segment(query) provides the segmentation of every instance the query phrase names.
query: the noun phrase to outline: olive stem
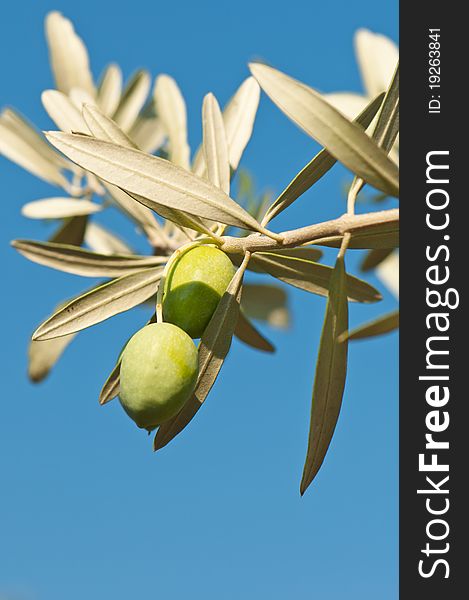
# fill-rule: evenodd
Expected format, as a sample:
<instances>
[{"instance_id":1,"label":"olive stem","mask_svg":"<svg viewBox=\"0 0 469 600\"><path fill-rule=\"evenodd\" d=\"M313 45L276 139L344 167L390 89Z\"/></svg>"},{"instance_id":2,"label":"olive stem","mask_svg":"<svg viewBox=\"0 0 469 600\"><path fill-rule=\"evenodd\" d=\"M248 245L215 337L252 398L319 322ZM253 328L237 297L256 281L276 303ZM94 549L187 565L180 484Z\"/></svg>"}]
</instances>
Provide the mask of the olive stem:
<instances>
[{"instance_id":1,"label":"olive stem","mask_svg":"<svg viewBox=\"0 0 469 600\"><path fill-rule=\"evenodd\" d=\"M282 241L277 242L262 234L252 234L243 238L223 237L223 243L220 247L223 251L233 254L243 254L248 251L253 252L276 250L283 248L296 247L322 241L333 237L342 236L347 233L352 233L368 226L386 223L399 223L399 209L392 209L357 215L353 214L345 214L336 219L293 230L282 232L281 237Z\"/></svg>"}]
</instances>

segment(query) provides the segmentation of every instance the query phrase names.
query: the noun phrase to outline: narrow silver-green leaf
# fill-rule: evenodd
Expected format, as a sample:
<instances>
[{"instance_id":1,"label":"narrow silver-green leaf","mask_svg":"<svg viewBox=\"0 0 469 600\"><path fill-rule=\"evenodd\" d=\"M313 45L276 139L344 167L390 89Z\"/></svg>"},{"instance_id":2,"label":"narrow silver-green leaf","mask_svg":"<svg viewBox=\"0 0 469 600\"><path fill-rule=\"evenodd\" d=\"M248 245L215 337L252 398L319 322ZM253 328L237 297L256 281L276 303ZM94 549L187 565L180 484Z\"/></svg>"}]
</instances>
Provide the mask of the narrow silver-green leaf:
<instances>
[{"instance_id":1,"label":"narrow silver-green leaf","mask_svg":"<svg viewBox=\"0 0 469 600\"><path fill-rule=\"evenodd\" d=\"M325 100L321 95L311 88L279 71L265 65L255 63L250 65L251 71L258 81L262 88L277 106L298 125L327 149L333 156L366 182L378 189L393 196L398 196L399 191L398 167L390 160L386 154L363 130L359 125L350 121Z\"/></svg>"},{"instance_id":2,"label":"narrow silver-green leaf","mask_svg":"<svg viewBox=\"0 0 469 600\"><path fill-rule=\"evenodd\" d=\"M257 265L265 272L293 286L318 295L327 296L331 286L334 269L329 266L298 258L287 257L274 253L259 252L252 255L252 262ZM349 300L364 303L376 302L382 299L381 294L370 284L351 275L346 275L346 289Z\"/></svg>"},{"instance_id":3,"label":"narrow silver-green leaf","mask_svg":"<svg viewBox=\"0 0 469 600\"><path fill-rule=\"evenodd\" d=\"M150 90L151 80L149 73L144 70L138 70L132 77L125 88L116 110L112 117L115 122L126 132L130 130L144 105L147 97Z\"/></svg>"},{"instance_id":4,"label":"narrow silver-green leaf","mask_svg":"<svg viewBox=\"0 0 469 600\"><path fill-rule=\"evenodd\" d=\"M113 115L118 107L122 92L122 73L120 67L116 64L110 64L105 70L98 89L97 98L98 105L105 114L109 116Z\"/></svg>"},{"instance_id":5,"label":"narrow silver-green leaf","mask_svg":"<svg viewBox=\"0 0 469 600\"><path fill-rule=\"evenodd\" d=\"M84 121L92 135L98 139L112 142L116 144L131 148L136 148L134 143L114 120L104 114L100 109L93 105L85 104L82 111Z\"/></svg>"},{"instance_id":6,"label":"narrow silver-green leaf","mask_svg":"<svg viewBox=\"0 0 469 600\"><path fill-rule=\"evenodd\" d=\"M150 268L115 279L96 288L72 301L39 326L33 336L33 340L44 340L62 336L79 331L103 321L115 315L130 309L142 303L150 297L155 294L162 272L162 268Z\"/></svg>"},{"instance_id":7,"label":"narrow silver-green leaf","mask_svg":"<svg viewBox=\"0 0 469 600\"><path fill-rule=\"evenodd\" d=\"M223 113L223 118L229 153L229 159L232 172L237 169L246 146L251 136L259 102L260 94L260 89L258 84L253 77L248 77L241 85L233 96L228 102L224 108ZM192 171L198 175L203 176L206 168L203 151L200 147L195 156Z\"/></svg>"},{"instance_id":8,"label":"narrow silver-green leaf","mask_svg":"<svg viewBox=\"0 0 469 600\"><path fill-rule=\"evenodd\" d=\"M228 195L230 190L230 169L227 140L222 115L217 101L213 94L209 93L204 97L202 112L203 136L203 146L208 179L213 185L219 188Z\"/></svg>"},{"instance_id":9,"label":"narrow silver-green leaf","mask_svg":"<svg viewBox=\"0 0 469 600\"><path fill-rule=\"evenodd\" d=\"M80 111L70 98L61 92L56 90L47 90L42 93L41 98L44 107L50 117L61 130L68 133L77 132L88 134L88 129Z\"/></svg>"},{"instance_id":10,"label":"narrow silver-green leaf","mask_svg":"<svg viewBox=\"0 0 469 600\"><path fill-rule=\"evenodd\" d=\"M386 248L384 249L373 249L368 251L365 257L360 266L360 270L363 272L369 271L375 268L393 252L393 248Z\"/></svg>"},{"instance_id":11,"label":"narrow silver-green leaf","mask_svg":"<svg viewBox=\"0 0 469 600\"><path fill-rule=\"evenodd\" d=\"M346 339L351 340L363 339L383 335L391 332L399 328L399 311L397 310L379 317L348 332L345 332L340 338L342 341Z\"/></svg>"},{"instance_id":12,"label":"narrow silver-green leaf","mask_svg":"<svg viewBox=\"0 0 469 600\"><path fill-rule=\"evenodd\" d=\"M83 242L88 224L88 216L79 216L64 220L64 222L58 229L48 240L53 243L67 244L80 247Z\"/></svg>"},{"instance_id":13,"label":"narrow silver-green leaf","mask_svg":"<svg viewBox=\"0 0 469 600\"><path fill-rule=\"evenodd\" d=\"M217 377L230 348L233 335L238 321L243 279L249 258L245 258L241 266L235 274L220 302L202 337L199 347L199 374L194 393L177 415L160 426L156 434L154 442L154 449L158 450L168 444L179 432L183 430L192 419L203 404Z\"/></svg>"},{"instance_id":14,"label":"narrow silver-green leaf","mask_svg":"<svg viewBox=\"0 0 469 600\"><path fill-rule=\"evenodd\" d=\"M80 88L92 95L95 93L92 77L90 70L87 50L81 38L76 34L72 23L58 12L54 11L47 14L45 27L51 66L55 80L57 89L66 94L74 88Z\"/></svg>"},{"instance_id":15,"label":"narrow silver-green leaf","mask_svg":"<svg viewBox=\"0 0 469 600\"><path fill-rule=\"evenodd\" d=\"M34 175L48 182L62 187L67 190L68 185L68 181L61 171L61 167L53 160L45 156L32 144L0 119L0 153Z\"/></svg>"},{"instance_id":16,"label":"narrow silver-green leaf","mask_svg":"<svg viewBox=\"0 0 469 600\"><path fill-rule=\"evenodd\" d=\"M229 151L230 164L232 169L236 170L252 133L260 97L260 89L258 84L254 78L248 77L241 85L235 94L229 101L223 111L223 117Z\"/></svg>"},{"instance_id":17,"label":"narrow silver-green leaf","mask_svg":"<svg viewBox=\"0 0 469 600\"><path fill-rule=\"evenodd\" d=\"M244 343L258 350L271 353L275 351L275 347L263 336L246 316L240 311L235 330L235 336Z\"/></svg>"},{"instance_id":18,"label":"narrow silver-green leaf","mask_svg":"<svg viewBox=\"0 0 469 600\"><path fill-rule=\"evenodd\" d=\"M265 233L265 231L254 218L221 190L206 181L163 159L146 154L140 151L122 147L112 143L98 140L85 136L52 132L46 135L50 142L75 162L104 180L124 189L133 195L137 195L162 205L204 218Z\"/></svg>"},{"instance_id":19,"label":"narrow silver-green leaf","mask_svg":"<svg viewBox=\"0 0 469 600\"><path fill-rule=\"evenodd\" d=\"M119 359L103 385L99 397L99 403L103 405L110 401L119 395L120 389L120 374L121 362Z\"/></svg>"},{"instance_id":20,"label":"narrow silver-green leaf","mask_svg":"<svg viewBox=\"0 0 469 600\"><path fill-rule=\"evenodd\" d=\"M10 108L5 108L0 115L0 123L7 127L17 135L35 151L49 161L57 165L59 169L66 168L72 170L76 168L73 164L56 151L47 141L43 134L21 114Z\"/></svg>"},{"instance_id":21,"label":"narrow silver-green leaf","mask_svg":"<svg viewBox=\"0 0 469 600\"><path fill-rule=\"evenodd\" d=\"M311 418L307 453L300 488L301 495L303 495L321 467L332 438L340 412L345 384L347 368L347 341L340 342L339 338L348 328L348 306L346 290L346 275L343 258L338 257L331 282L330 289L318 355L312 399Z\"/></svg>"},{"instance_id":22,"label":"narrow silver-green leaf","mask_svg":"<svg viewBox=\"0 0 469 600\"><path fill-rule=\"evenodd\" d=\"M28 348L28 375L30 380L35 383L38 383L45 379L51 370L62 355L65 350L75 337L76 333L61 337L44 341L31 341Z\"/></svg>"},{"instance_id":23,"label":"narrow silver-green leaf","mask_svg":"<svg viewBox=\"0 0 469 600\"><path fill-rule=\"evenodd\" d=\"M174 79L165 74L158 76L156 81L153 95L156 105L156 109L159 117L168 135L170 159L175 164L187 170L190 168L190 149L187 140L187 124L186 107L184 99L178 86Z\"/></svg>"},{"instance_id":24,"label":"narrow silver-green leaf","mask_svg":"<svg viewBox=\"0 0 469 600\"><path fill-rule=\"evenodd\" d=\"M14 240L11 244L21 254L33 262L68 273L91 277L117 277L145 269L162 265L167 262L167 257L124 255L125 256L100 254L71 245L25 240Z\"/></svg>"},{"instance_id":25,"label":"narrow silver-green leaf","mask_svg":"<svg viewBox=\"0 0 469 600\"><path fill-rule=\"evenodd\" d=\"M107 255L126 255L133 254L132 250L128 244L113 232L94 222L89 222L86 229L84 240L89 247L95 252Z\"/></svg>"},{"instance_id":26,"label":"narrow silver-green leaf","mask_svg":"<svg viewBox=\"0 0 469 600\"><path fill-rule=\"evenodd\" d=\"M324 148L302 169L288 185L269 208L263 220L264 223L267 223L292 204L297 199L309 189L333 167L337 161L328 150ZM360 126L366 129L377 113L383 101L384 94L381 94L367 105L355 120Z\"/></svg>"},{"instance_id":27,"label":"narrow silver-green leaf","mask_svg":"<svg viewBox=\"0 0 469 600\"><path fill-rule=\"evenodd\" d=\"M21 210L23 216L33 219L58 219L84 215L94 214L102 210L102 206L93 202L83 199L75 199L67 197L56 197L38 200L30 202L24 205Z\"/></svg>"},{"instance_id":28,"label":"narrow silver-green leaf","mask_svg":"<svg viewBox=\"0 0 469 600\"><path fill-rule=\"evenodd\" d=\"M271 284L247 284L243 286L242 306L242 310L249 318L265 322L271 326L283 329L288 327L290 323L290 315L288 307L288 296L284 288Z\"/></svg>"}]
</instances>

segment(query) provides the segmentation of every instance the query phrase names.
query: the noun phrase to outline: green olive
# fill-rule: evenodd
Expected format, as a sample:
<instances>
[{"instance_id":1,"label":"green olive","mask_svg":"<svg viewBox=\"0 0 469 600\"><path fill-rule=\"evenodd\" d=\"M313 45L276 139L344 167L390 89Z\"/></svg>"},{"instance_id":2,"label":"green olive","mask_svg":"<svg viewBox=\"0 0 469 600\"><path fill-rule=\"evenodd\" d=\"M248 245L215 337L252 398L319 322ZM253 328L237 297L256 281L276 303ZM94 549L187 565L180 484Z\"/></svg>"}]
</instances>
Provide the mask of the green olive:
<instances>
[{"instance_id":1,"label":"green olive","mask_svg":"<svg viewBox=\"0 0 469 600\"><path fill-rule=\"evenodd\" d=\"M234 267L227 255L216 247L210 246L195 246L184 253L171 267L165 282L163 301L163 312L164 320L176 325L185 331L194 339L201 337L209 322L219 302L234 274Z\"/></svg>"},{"instance_id":2,"label":"green olive","mask_svg":"<svg viewBox=\"0 0 469 600\"><path fill-rule=\"evenodd\" d=\"M193 392L198 372L198 354L194 342L184 331L174 325L167 323L156 323L145 326L130 339L122 354L120 374L120 401L124 409L140 428L151 430L177 414Z\"/></svg>"}]
</instances>

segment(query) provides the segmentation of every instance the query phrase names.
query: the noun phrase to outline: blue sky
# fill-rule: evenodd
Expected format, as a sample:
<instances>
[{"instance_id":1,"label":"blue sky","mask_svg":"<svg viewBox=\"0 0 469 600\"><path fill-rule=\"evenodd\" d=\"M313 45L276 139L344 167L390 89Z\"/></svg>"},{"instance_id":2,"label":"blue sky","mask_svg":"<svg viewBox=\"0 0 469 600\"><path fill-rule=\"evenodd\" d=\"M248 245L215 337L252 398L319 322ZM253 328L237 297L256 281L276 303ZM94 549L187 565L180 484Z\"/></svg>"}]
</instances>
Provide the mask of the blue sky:
<instances>
[{"instance_id":1,"label":"blue sky","mask_svg":"<svg viewBox=\"0 0 469 600\"><path fill-rule=\"evenodd\" d=\"M51 229L19 215L22 203L56 194L54 190L0 157L3 216L0 247L7 282L0 300L2 319L2 392L0 402L0 598L20 600L79 600L140 598L226 600L313 598L324 600L389 600L397 598L397 504L398 412L397 335L352 345L344 406L334 439L321 473L302 499L298 491L307 438L312 381L325 301L290 288L293 324L289 333L265 330L279 348L275 356L265 356L235 342L220 379L202 411L183 435L161 453L153 455L149 438L132 424L116 402L99 408L96 395L124 340L145 321L147 314L137 309L86 331L72 344L51 377L37 388L26 381L26 342L32 330L62 300L90 285L89 280L48 270L28 262L7 246L13 237L45 239ZM52 127L40 104L40 92L52 85L43 33L43 17L54 8L71 18L88 45L96 76L109 61L118 61L127 75L140 66L176 77L189 107L190 141L195 148L200 138L200 109L203 95L212 90L223 104L247 74L246 62L259 57L324 91L362 88L351 47L354 30L363 26L397 39L398 2L289 0L286 4L240 0L227 6L219 2L73 2L5 3L0 23L1 105L13 105L44 129ZM259 187L280 191L318 148L263 96L253 139L242 163L253 172ZM339 167L273 224L281 230L338 216L345 206L341 190L349 175ZM396 306L386 291L380 306L350 308L354 325ZM111 215L111 221L127 235L122 219ZM359 257L351 252L347 267L353 271Z\"/></svg>"}]
</instances>

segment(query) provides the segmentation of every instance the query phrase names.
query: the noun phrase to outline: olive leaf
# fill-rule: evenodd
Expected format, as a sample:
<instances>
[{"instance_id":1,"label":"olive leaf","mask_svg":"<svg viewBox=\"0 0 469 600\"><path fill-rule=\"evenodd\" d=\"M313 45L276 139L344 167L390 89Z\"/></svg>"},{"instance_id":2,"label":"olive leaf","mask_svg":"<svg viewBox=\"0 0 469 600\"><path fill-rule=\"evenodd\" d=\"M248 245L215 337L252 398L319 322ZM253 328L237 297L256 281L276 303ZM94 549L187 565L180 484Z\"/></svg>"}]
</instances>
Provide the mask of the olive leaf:
<instances>
[{"instance_id":1,"label":"olive leaf","mask_svg":"<svg viewBox=\"0 0 469 600\"><path fill-rule=\"evenodd\" d=\"M230 165L233 172L237 169L245 148L251 136L258 107L260 96L260 89L258 84L253 77L248 77L241 85L233 96L228 102L224 108L223 113L223 119L228 147ZM200 147L195 156L192 169L194 173L200 176L204 176L206 168L203 151Z\"/></svg>"},{"instance_id":2,"label":"olive leaf","mask_svg":"<svg viewBox=\"0 0 469 600\"><path fill-rule=\"evenodd\" d=\"M165 129L161 120L154 112L153 108L154 100L149 105L136 120L129 132L129 136L134 142L139 149L145 152L153 153L163 145L166 135Z\"/></svg>"},{"instance_id":3,"label":"olive leaf","mask_svg":"<svg viewBox=\"0 0 469 600\"><path fill-rule=\"evenodd\" d=\"M201 339L199 347L199 373L194 393L177 415L160 426L156 434L154 442L154 451L158 450L166 445L187 426L202 405L215 382L231 345L232 338L238 321L243 279L249 259L247 255L238 269L218 305Z\"/></svg>"},{"instance_id":4,"label":"olive leaf","mask_svg":"<svg viewBox=\"0 0 469 600\"><path fill-rule=\"evenodd\" d=\"M30 202L24 205L21 210L22 215L32 219L58 219L84 215L88 215L96 213L102 210L102 206L93 202L83 199L74 199L67 197L56 197L54 198L48 198Z\"/></svg>"},{"instance_id":5,"label":"olive leaf","mask_svg":"<svg viewBox=\"0 0 469 600\"><path fill-rule=\"evenodd\" d=\"M399 328L399 310L381 316L376 319L360 326L353 330L344 333L340 338L341 341L347 340L355 340L373 337L385 334L393 331Z\"/></svg>"},{"instance_id":6,"label":"olive leaf","mask_svg":"<svg viewBox=\"0 0 469 600\"><path fill-rule=\"evenodd\" d=\"M375 128L373 132L372 136L385 152L389 152L394 144L399 131L399 63L398 63L381 108Z\"/></svg>"},{"instance_id":7,"label":"olive leaf","mask_svg":"<svg viewBox=\"0 0 469 600\"><path fill-rule=\"evenodd\" d=\"M47 90L42 93L41 98L44 108L50 117L61 130L69 133L74 132L78 132L86 134L89 132L85 122L80 111L71 99L60 91L54 90Z\"/></svg>"},{"instance_id":8,"label":"olive leaf","mask_svg":"<svg viewBox=\"0 0 469 600\"><path fill-rule=\"evenodd\" d=\"M121 360L119 359L103 385L99 397L99 403L103 405L110 401L119 395L120 389L120 376Z\"/></svg>"},{"instance_id":9,"label":"olive leaf","mask_svg":"<svg viewBox=\"0 0 469 600\"><path fill-rule=\"evenodd\" d=\"M151 210L137 201L123 190L113 185L104 182L104 186L117 205L139 225L148 237L150 243L161 243L161 229ZM104 141L109 141L130 148L136 148L135 144L117 124L111 119L105 115L96 106L85 105L83 108L83 116L86 123L93 136ZM173 218L176 215L171 211Z\"/></svg>"},{"instance_id":10,"label":"olive leaf","mask_svg":"<svg viewBox=\"0 0 469 600\"><path fill-rule=\"evenodd\" d=\"M144 70L140 70L135 73L127 84L123 92L116 110L112 117L115 122L126 132L130 130L144 104L150 90L151 80L149 73Z\"/></svg>"},{"instance_id":11,"label":"olive leaf","mask_svg":"<svg viewBox=\"0 0 469 600\"><path fill-rule=\"evenodd\" d=\"M393 252L394 248L383 248L385 249L376 248L368 251L362 262L360 266L360 271L365 272L370 271L376 267L383 261Z\"/></svg>"},{"instance_id":12,"label":"olive leaf","mask_svg":"<svg viewBox=\"0 0 469 600\"><path fill-rule=\"evenodd\" d=\"M207 94L204 99L202 113L203 135L203 147L207 171L208 180L215 186L219 188L228 195L230 191L230 169L227 140L222 115L217 101L213 94Z\"/></svg>"},{"instance_id":13,"label":"olive leaf","mask_svg":"<svg viewBox=\"0 0 469 600\"><path fill-rule=\"evenodd\" d=\"M60 169L65 168L71 170L77 169L75 165L60 154L47 142L43 134L39 131L23 116L15 110L6 107L0 114L0 123L7 127L27 144L36 152L49 161L55 164Z\"/></svg>"},{"instance_id":14,"label":"olive leaf","mask_svg":"<svg viewBox=\"0 0 469 600\"><path fill-rule=\"evenodd\" d=\"M96 253L71 245L23 240L15 240L10 244L24 256L33 262L72 274L91 277L117 277L147 268L159 266L165 264L169 259L165 256L161 257L153 256L146 257L131 255L109 255Z\"/></svg>"},{"instance_id":15,"label":"olive leaf","mask_svg":"<svg viewBox=\"0 0 469 600\"><path fill-rule=\"evenodd\" d=\"M241 85L235 94L228 102L223 112L223 118L225 126L226 136L229 149L229 158L232 170L237 169L243 153L252 134L253 129L260 98L260 89L258 83L253 77L248 77Z\"/></svg>"},{"instance_id":16,"label":"olive leaf","mask_svg":"<svg viewBox=\"0 0 469 600\"><path fill-rule=\"evenodd\" d=\"M348 329L348 305L346 293L346 275L343 257L339 256L333 271L318 355L312 399L311 418L307 453L300 488L302 496L315 477L322 464L333 435L339 415L345 384L347 368L347 341L340 342L339 337Z\"/></svg>"},{"instance_id":17,"label":"olive leaf","mask_svg":"<svg viewBox=\"0 0 469 600\"><path fill-rule=\"evenodd\" d=\"M293 203L297 199L309 189L333 167L337 161L328 150L324 148L302 169L288 185L269 208L263 220L264 224L270 221ZM370 124L377 113L383 101L384 93L378 96L370 102L356 118L355 122L366 129Z\"/></svg>"},{"instance_id":18,"label":"olive leaf","mask_svg":"<svg viewBox=\"0 0 469 600\"><path fill-rule=\"evenodd\" d=\"M111 184L104 183L105 188L109 195L111 200L128 216L140 227L147 237L150 244L157 245L162 243L162 235L161 228L152 211L121 189Z\"/></svg>"},{"instance_id":19,"label":"olive leaf","mask_svg":"<svg viewBox=\"0 0 469 600\"><path fill-rule=\"evenodd\" d=\"M102 112L96 106L88 104L84 104L82 110L83 119L92 135L98 139L109 141L127 147L136 148L135 144L117 123Z\"/></svg>"},{"instance_id":20,"label":"olive leaf","mask_svg":"<svg viewBox=\"0 0 469 600\"><path fill-rule=\"evenodd\" d=\"M399 63L398 63L382 104L371 138L388 154L391 150L398 134L399 130ZM363 179L356 176L351 185L348 196L348 211L353 212L357 196L363 187L364 183Z\"/></svg>"},{"instance_id":21,"label":"olive leaf","mask_svg":"<svg viewBox=\"0 0 469 600\"><path fill-rule=\"evenodd\" d=\"M153 95L156 106L156 110L167 133L169 144L169 155L171 162L187 170L190 170L190 149L187 140L187 125L186 106L183 97L175 80L167 75L159 75L156 81Z\"/></svg>"},{"instance_id":22,"label":"olive leaf","mask_svg":"<svg viewBox=\"0 0 469 600\"><path fill-rule=\"evenodd\" d=\"M24 138L21 134L7 123L4 118L0 118L0 153L34 175L52 184L57 185L65 189L68 189L68 181L61 171L61 167L53 160L43 154L36 146L31 144L29 140Z\"/></svg>"},{"instance_id":23,"label":"olive leaf","mask_svg":"<svg viewBox=\"0 0 469 600\"><path fill-rule=\"evenodd\" d=\"M288 327L290 323L290 315L287 304L288 298L287 294L283 288L272 284L245 284L243 288L242 305L242 311L249 318L265 322L270 326L284 329Z\"/></svg>"},{"instance_id":24,"label":"olive leaf","mask_svg":"<svg viewBox=\"0 0 469 600\"><path fill-rule=\"evenodd\" d=\"M239 340L256 349L267 352L275 352L275 348L257 329L253 324L241 310L239 314L234 334Z\"/></svg>"},{"instance_id":25,"label":"olive leaf","mask_svg":"<svg viewBox=\"0 0 469 600\"><path fill-rule=\"evenodd\" d=\"M255 63L250 65L251 71L265 92L278 107L298 125L327 149L333 156L366 182L378 189L393 196L398 196L399 187L398 168L388 157L384 151L367 135L359 125L350 121L328 103L319 93L302 83L266 65Z\"/></svg>"},{"instance_id":26,"label":"olive leaf","mask_svg":"<svg viewBox=\"0 0 469 600\"><path fill-rule=\"evenodd\" d=\"M161 278L162 268L150 268L126 275L99 286L87 293L77 298L55 313L51 317L41 324L33 335L33 340L45 340L76 332L101 322L115 315L130 309L142 303L150 297L155 294L158 282Z\"/></svg>"},{"instance_id":27,"label":"olive leaf","mask_svg":"<svg viewBox=\"0 0 469 600\"><path fill-rule=\"evenodd\" d=\"M97 97L97 104L106 115L111 116L114 114L119 104L122 92L122 73L120 67L116 64L110 64L105 70L98 88Z\"/></svg>"},{"instance_id":28,"label":"olive leaf","mask_svg":"<svg viewBox=\"0 0 469 600\"><path fill-rule=\"evenodd\" d=\"M28 375L31 381L35 383L39 383L46 378L50 371L62 355L65 350L77 334L70 334L59 338L42 341L31 341L28 350Z\"/></svg>"},{"instance_id":29,"label":"olive leaf","mask_svg":"<svg viewBox=\"0 0 469 600\"><path fill-rule=\"evenodd\" d=\"M88 220L88 216L78 216L66 220L50 238L49 241L53 243L69 244L75 246L82 246L87 228Z\"/></svg>"},{"instance_id":30,"label":"olive leaf","mask_svg":"<svg viewBox=\"0 0 469 600\"><path fill-rule=\"evenodd\" d=\"M285 256L276 253L256 252L252 257L252 262L258 266L265 272L284 282L309 292L323 296L327 296L331 286L334 269L329 266L302 259ZM364 303L375 302L381 300L382 296L375 288L363 280L347 274L346 279L346 290L349 300Z\"/></svg>"},{"instance_id":31,"label":"olive leaf","mask_svg":"<svg viewBox=\"0 0 469 600\"><path fill-rule=\"evenodd\" d=\"M95 92L92 76L90 71L88 54L82 39L76 34L72 23L58 12L54 11L48 14L46 18L46 36L49 48L50 61L56 84L56 88L67 95L73 88L80 88L93 96Z\"/></svg>"},{"instance_id":32,"label":"olive leaf","mask_svg":"<svg viewBox=\"0 0 469 600\"><path fill-rule=\"evenodd\" d=\"M133 195L146 199L146 204L150 206L154 203L158 206L162 205L204 218L269 234L257 221L225 193L208 182L163 159L149 155L137 150L122 147L115 144L80 135L73 135L57 132L52 132L46 135L50 142L75 162L104 180L124 189Z\"/></svg>"},{"instance_id":33,"label":"olive leaf","mask_svg":"<svg viewBox=\"0 0 469 600\"><path fill-rule=\"evenodd\" d=\"M133 254L132 250L128 244L114 233L100 225L89 221L85 231L84 240L88 247L95 252L107 255L124 255Z\"/></svg>"}]
</instances>

